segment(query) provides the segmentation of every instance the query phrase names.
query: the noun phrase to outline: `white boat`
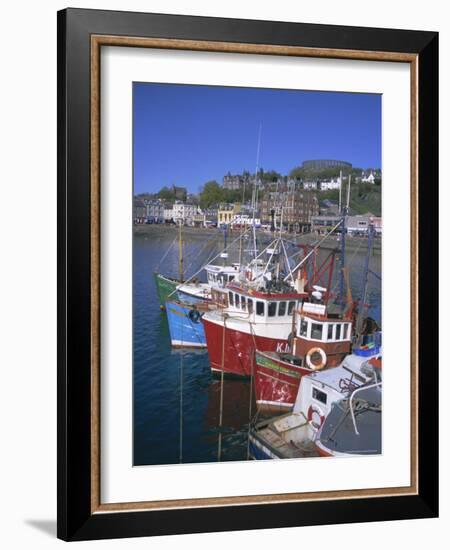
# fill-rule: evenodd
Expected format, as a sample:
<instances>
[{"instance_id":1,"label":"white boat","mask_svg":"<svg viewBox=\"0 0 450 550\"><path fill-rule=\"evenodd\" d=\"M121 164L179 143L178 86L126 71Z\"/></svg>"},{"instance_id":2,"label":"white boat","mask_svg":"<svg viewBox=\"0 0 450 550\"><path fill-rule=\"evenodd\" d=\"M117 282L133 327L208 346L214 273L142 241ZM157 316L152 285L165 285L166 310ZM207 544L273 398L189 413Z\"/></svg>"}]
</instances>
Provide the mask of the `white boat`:
<instances>
[{"instance_id":1,"label":"white boat","mask_svg":"<svg viewBox=\"0 0 450 550\"><path fill-rule=\"evenodd\" d=\"M250 431L250 451L253 458L262 459L300 458L314 456L338 456L376 454L381 453L381 351L370 357L353 354L347 356L339 367L332 369L318 372L302 377L297 398L293 412L258 422ZM367 413L364 424L361 421L363 412Z\"/></svg>"}]
</instances>

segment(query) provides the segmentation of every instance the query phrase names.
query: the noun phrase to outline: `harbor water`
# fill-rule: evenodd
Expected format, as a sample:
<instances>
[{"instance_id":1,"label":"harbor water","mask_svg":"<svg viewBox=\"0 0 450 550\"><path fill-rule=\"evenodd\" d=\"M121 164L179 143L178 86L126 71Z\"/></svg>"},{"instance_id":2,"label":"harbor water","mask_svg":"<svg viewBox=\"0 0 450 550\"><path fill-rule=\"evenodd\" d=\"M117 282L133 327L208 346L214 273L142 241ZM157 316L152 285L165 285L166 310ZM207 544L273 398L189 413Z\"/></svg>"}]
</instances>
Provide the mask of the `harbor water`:
<instances>
[{"instance_id":1,"label":"harbor water","mask_svg":"<svg viewBox=\"0 0 450 550\"><path fill-rule=\"evenodd\" d=\"M171 348L168 328L165 312L160 310L153 274L155 270L176 277L178 273L177 231L173 228L161 227L148 227L134 233L133 248L133 462L134 466L240 460L247 460L247 441L249 418L255 415L254 393L248 381L225 379L223 390L223 426L219 430L219 416L221 387L220 378L211 376L207 350L175 350ZM207 232L200 230L189 230L184 236L185 274L192 274L223 248L223 239L219 232ZM366 241L362 240L348 247L349 278L354 297L359 297L366 251ZM381 322L381 281L375 277L370 277L369 282L370 315ZM381 273L381 253L372 255L370 266L373 271ZM335 280L339 270L336 263ZM228 242L236 237L230 235ZM332 285L337 288L336 279Z\"/></svg>"}]
</instances>

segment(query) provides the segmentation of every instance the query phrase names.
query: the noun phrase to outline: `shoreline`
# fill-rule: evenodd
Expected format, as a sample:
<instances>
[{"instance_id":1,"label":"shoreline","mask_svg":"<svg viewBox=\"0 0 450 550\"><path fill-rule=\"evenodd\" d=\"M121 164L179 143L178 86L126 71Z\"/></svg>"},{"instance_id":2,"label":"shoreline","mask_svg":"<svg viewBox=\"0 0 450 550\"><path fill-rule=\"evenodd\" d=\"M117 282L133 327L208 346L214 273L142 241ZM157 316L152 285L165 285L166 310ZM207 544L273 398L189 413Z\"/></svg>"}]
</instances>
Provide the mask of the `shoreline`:
<instances>
[{"instance_id":1,"label":"shoreline","mask_svg":"<svg viewBox=\"0 0 450 550\"><path fill-rule=\"evenodd\" d=\"M160 235L167 232L171 233L175 236L178 230L178 226L171 224L135 224L133 227L133 237ZM223 240L223 231L216 228L211 228L183 226L183 236L195 237L210 236L216 234L218 240ZM283 236L287 239L297 239L299 243L306 244L314 244L323 236L307 233L302 234L290 233L284 233ZM351 252L360 247L362 252L365 252L366 237L358 237L348 235L346 239L346 249ZM340 237L330 236L327 240L322 243L321 248L325 250L330 250L340 247ZM381 254L382 246L382 238L374 239L373 248L373 254ZM272 233L265 231L257 230L257 234L262 234L268 238L272 237ZM229 230L229 237L238 236L240 230Z\"/></svg>"}]
</instances>

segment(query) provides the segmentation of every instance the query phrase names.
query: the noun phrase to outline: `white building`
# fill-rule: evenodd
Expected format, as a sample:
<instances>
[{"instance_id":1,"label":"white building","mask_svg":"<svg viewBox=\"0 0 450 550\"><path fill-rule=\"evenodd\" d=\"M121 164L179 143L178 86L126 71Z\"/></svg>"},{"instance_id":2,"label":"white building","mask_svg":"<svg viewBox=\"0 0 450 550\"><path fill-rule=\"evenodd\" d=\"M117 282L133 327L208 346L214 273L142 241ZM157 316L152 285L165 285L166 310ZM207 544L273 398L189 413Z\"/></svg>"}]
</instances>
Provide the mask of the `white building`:
<instances>
[{"instance_id":1,"label":"white building","mask_svg":"<svg viewBox=\"0 0 450 550\"><path fill-rule=\"evenodd\" d=\"M306 190L317 190L318 186L318 182L316 181L304 181L303 184L303 188Z\"/></svg>"},{"instance_id":2,"label":"white building","mask_svg":"<svg viewBox=\"0 0 450 550\"><path fill-rule=\"evenodd\" d=\"M320 187L321 191L340 189L341 185L341 179L339 178L335 178L337 179L333 179L326 181L321 181L320 183Z\"/></svg>"},{"instance_id":3,"label":"white building","mask_svg":"<svg viewBox=\"0 0 450 550\"><path fill-rule=\"evenodd\" d=\"M146 202L146 206L147 220L157 223L162 223L164 220L164 203L160 200L150 200Z\"/></svg>"},{"instance_id":4,"label":"white building","mask_svg":"<svg viewBox=\"0 0 450 550\"><path fill-rule=\"evenodd\" d=\"M361 180L364 183L369 183L374 184L375 180L375 177L372 171L371 171L369 175L365 175L367 174L363 173Z\"/></svg>"},{"instance_id":5,"label":"white building","mask_svg":"<svg viewBox=\"0 0 450 550\"><path fill-rule=\"evenodd\" d=\"M368 214L360 215L348 216L346 225L347 231L350 235L355 234L367 234L369 225L373 219L373 215L370 213L366 213Z\"/></svg>"},{"instance_id":6,"label":"white building","mask_svg":"<svg viewBox=\"0 0 450 550\"><path fill-rule=\"evenodd\" d=\"M166 204L165 203L163 212L164 220L167 222L171 221L173 218L173 205L171 204Z\"/></svg>"},{"instance_id":7,"label":"white building","mask_svg":"<svg viewBox=\"0 0 450 550\"><path fill-rule=\"evenodd\" d=\"M194 218L198 211L198 207L196 205L180 202L182 201L176 201L173 206L173 214L172 216L175 222L189 225L193 225Z\"/></svg>"}]
</instances>

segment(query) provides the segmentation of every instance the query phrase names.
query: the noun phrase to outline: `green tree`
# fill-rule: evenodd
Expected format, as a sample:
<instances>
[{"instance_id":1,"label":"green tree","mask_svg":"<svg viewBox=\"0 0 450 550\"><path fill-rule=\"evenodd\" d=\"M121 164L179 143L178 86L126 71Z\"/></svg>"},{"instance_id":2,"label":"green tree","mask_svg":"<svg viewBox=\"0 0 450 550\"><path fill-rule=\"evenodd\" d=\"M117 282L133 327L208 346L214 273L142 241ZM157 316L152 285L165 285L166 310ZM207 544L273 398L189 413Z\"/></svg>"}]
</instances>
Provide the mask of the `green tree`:
<instances>
[{"instance_id":1,"label":"green tree","mask_svg":"<svg viewBox=\"0 0 450 550\"><path fill-rule=\"evenodd\" d=\"M201 208L207 208L217 203L224 202L224 190L220 186L215 180L211 180L204 184L199 195L200 204Z\"/></svg>"},{"instance_id":2,"label":"green tree","mask_svg":"<svg viewBox=\"0 0 450 550\"><path fill-rule=\"evenodd\" d=\"M165 186L157 193L157 197L163 200L175 200L175 196L172 188L170 188L166 186Z\"/></svg>"},{"instance_id":3,"label":"green tree","mask_svg":"<svg viewBox=\"0 0 450 550\"><path fill-rule=\"evenodd\" d=\"M146 192L142 193L140 193L134 196L139 199L146 200L144 199L150 200L154 198L154 195L150 193Z\"/></svg>"},{"instance_id":4,"label":"green tree","mask_svg":"<svg viewBox=\"0 0 450 550\"><path fill-rule=\"evenodd\" d=\"M259 171L258 175L259 179L265 183L267 183L276 182L280 177L281 179L281 174L274 170L265 171L261 168Z\"/></svg>"}]
</instances>

